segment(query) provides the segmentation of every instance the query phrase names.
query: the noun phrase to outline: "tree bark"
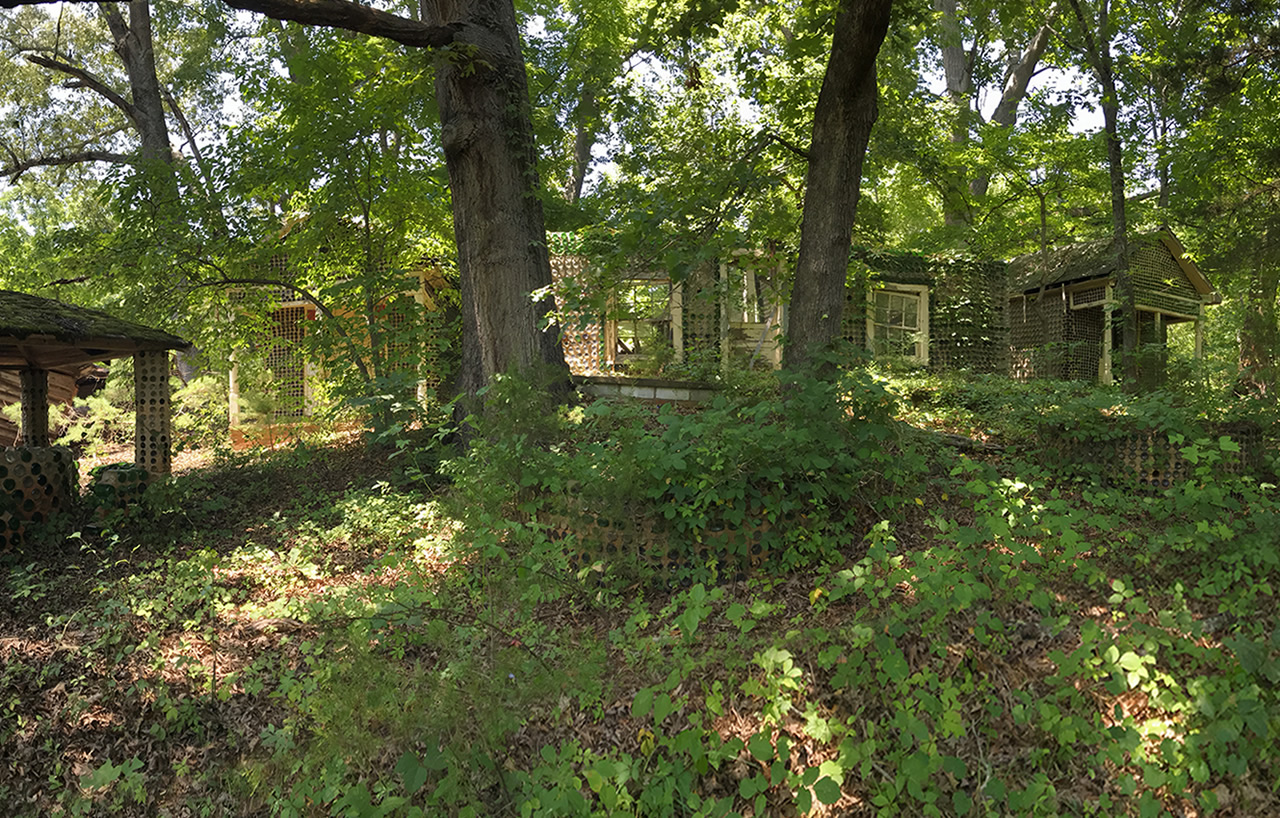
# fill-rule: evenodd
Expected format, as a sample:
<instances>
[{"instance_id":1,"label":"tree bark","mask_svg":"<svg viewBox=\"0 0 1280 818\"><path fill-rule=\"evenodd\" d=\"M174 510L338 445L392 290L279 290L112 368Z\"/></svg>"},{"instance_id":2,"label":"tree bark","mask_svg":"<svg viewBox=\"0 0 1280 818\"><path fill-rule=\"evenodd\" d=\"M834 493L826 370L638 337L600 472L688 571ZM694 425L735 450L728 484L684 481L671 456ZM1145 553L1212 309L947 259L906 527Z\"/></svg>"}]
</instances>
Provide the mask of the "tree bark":
<instances>
[{"instance_id":1,"label":"tree bark","mask_svg":"<svg viewBox=\"0 0 1280 818\"><path fill-rule=\"evenodd\" d=\"M594 89L588 84L583 89L574 114L575 130L575 137L570 177L566 186L565 197L570 204L575 204L580 200L583 187L592 156L592 149L595 143L597 127L597 107Z\"/></svg>"},{"instance_id":2,"label":"tree bark","mask_svg":"<svg viewBox=\"0 0 1280 818\"><path fill-rule=\"evenodd\" d=\"M104 4L101 9L113 37L113 48L125 67L129 80L131 96L131 118L141 137L140 157L144 163L153 161L171 165L173 156L156 67L150 17L150 0L131 0L128 5L129 19L127 25L118 8L112 4Z\"/></svg>"},{"instance_id":3,"label":"tree bark","mask_svg":"<svg viewBox=\"0 0 1280 818\"><path fill-rule=\"evenodd\" d=\"M458 385L462 394L473 395L496 375L510 372L548 379L547 388L555 395L568 396L568 372L558 331L540 327L555 306L549 291L552 281L536 167L536 158L529 109L526 72L512 0L470 0L454 9L447 3L424 4L426 23L443 28L462 21L444 15L465 13L466 20L453 44L436 60L436 93L441 119L443 144L450 183L460 277L463 320L462 362ZM470 35L481 30L481 41Z\"/></svg>"},{"instance_id":4,"label":"tree bark","mask_svg":"<svg viewBox=\"0 0 1280 818\"><path fill-rule=\"evenodd\" d=\"M870 134L878 114L875 60L887 32L892 0L845 0L836 18L832 49L815 111L798 260L791 299L789 336L784 351L784 366L795 371L809 365L840 336L853 223L859 199L862 167Z\"/></svg>"},{"instance_id":5,"label":"tree bark","mask_svg":"<svg viewBox=\"0 0 1280 818\"><path fill-rule=\"evenodd\" d=\"M957 151L969 143L973 117L972 96L973 86L972 65L964 47L956 0L935 0L935 10L940 12L939 24L943 73L947 97L952 109L951 143ZM950 227L966 225L972 222L972 211L966 196L965 166L957 163L947 169L944 184L943 208L944 224Z\"/></svg>"}]
</instances>

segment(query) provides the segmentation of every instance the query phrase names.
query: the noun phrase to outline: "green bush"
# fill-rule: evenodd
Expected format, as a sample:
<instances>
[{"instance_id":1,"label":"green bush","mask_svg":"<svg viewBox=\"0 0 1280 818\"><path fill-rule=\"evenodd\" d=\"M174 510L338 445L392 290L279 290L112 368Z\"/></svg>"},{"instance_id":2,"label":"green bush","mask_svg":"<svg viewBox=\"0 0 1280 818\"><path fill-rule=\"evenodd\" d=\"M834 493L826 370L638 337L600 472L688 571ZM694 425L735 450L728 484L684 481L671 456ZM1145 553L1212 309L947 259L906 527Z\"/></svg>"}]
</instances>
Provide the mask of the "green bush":
<instances>
[{"instance_id":1,"label":"green bush","mask_svg":"<svg viewBox=\"0 0 1280 818\"><path fill-rule=\"evenodd\" d=\"M227 384L223 378L211 375L203 375L175 388L172 399L174 409L173 422L173 438L180 446L210 448L226 444L228 440L229 409Z\"/></svg>"},{"instance_id":2,"label":"green bush","mask_svg":"<svg viewBox=\"0 0 1280 818\"><path fill-rule=\"evenodd\" d=\"M467 457L449 466L468 505L500 512L503 503L514 503L524 514L548 513L592 520L607 528L623 521L640 528L646 521L669 538L668 557L691 567L695 579L706 573L693 554L701 553L723 566L746 563L745 538L729 546L733 552L708 554L699 546L723 530L767 524L769 557L790 566L823 554L843 541L842 534L856 524L860 511L901 494L900 486L914 481L916 460L906 457L892 416L893 398L864 372L853 372L832 383L808 377L776 382L768 395L720 394L705 406L679 410L668 404L656 409L626 402L600 401L558 414L536 405L539 393L520 381L500 381L488 395L489 408Z\"/></svg>"}]
</instances>

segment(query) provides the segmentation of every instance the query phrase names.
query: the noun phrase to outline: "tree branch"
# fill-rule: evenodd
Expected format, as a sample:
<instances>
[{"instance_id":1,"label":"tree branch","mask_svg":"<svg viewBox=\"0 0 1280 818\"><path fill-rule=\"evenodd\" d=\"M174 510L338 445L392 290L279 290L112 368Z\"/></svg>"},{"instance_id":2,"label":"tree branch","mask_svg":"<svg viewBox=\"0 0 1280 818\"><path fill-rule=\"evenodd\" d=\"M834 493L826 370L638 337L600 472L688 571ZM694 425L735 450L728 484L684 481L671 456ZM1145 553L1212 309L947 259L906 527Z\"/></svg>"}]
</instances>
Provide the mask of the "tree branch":
<instances>
[{"instance_id":1,"label":"tree branch","mask_svg":"<svg viewBox=\"0 0 1280 818\"><path fill-rule=\"evenodd\" d=\"M85 87L97 93L123 112L131 121L136 122L136 111L133 105L121 95L112 89L100 78L86 70L62 61L34 54L25 54L25 59L30 63L74 77Z\"/></svg>"},{"instance_id":2,"label":"tree branch","mask_svg":"<svg viewBox=\"0 0 1280 818\"><path fill-rule=\"evenodd\" d=\"M292 21L308 25L341 28L391 40L408 46L422 48L440 48L453 43L465 28L478 33L479 27L458 22L441 25L431 25L345 0L222 0L223 4L231 8L258 13L274 19ZM0 8L15 8L20 6L49 4L57 0L0 0ZM112 0L67 0L79 4L106 5ZM477 35L476 40L486 39Z\"/></svg>"},{"instance_id":3,"label":"tree branch","mask_svg":"<svg viewBox=\"0 0 1280 818\"><path fill-rule=\"evenodd\" d=\"M810 159L809 151L791 142L770 129L765 132L768 138L782 146L806 161Z\"/></svg>"},{"instance_id":4,"label":"tree branch","mask_svg":"<svg viewBox=\"0 0 1280 818\"><path fill-rule=\"evenodd\" d=\"M224 4L232 8L259 13L274 19L291 21L309 25L341 28L388 39L409 46L423 48L439 48L454 42L460 32L468 27L461 23L433 26L345 0L223 0ZM0 0L1 5L16 0Z\"/></svg>"},{"instance_id":5,"label":"tree branch","mask_svg":"<svg viewBox=\"0 0 1280 818\"><path fill-rule=\"evenodd\" d=\"M115 164L133 164L137 158L129 155L100 151L87 151L57 156L42 157L20 161L9 151L14 160L13 164L0 169L0 177L10 177L12 182L16 182L23 172L38 167L61 166L91 162L105 162Z\"/></svg>"},{"instance_id":6,"label":"tree branch","mask_svg":"<svg viewBox=\"0 0 1280 818\"><path fill-rule=\"evenodd\" d=\"M193 130L183 112L168 88L163 88L162 93L163 99L178 122L194 158L201 170L202 175L206 175L206 184L208 184L207 174L204 173L204 159Z\"/></svg>"}]
</instances>

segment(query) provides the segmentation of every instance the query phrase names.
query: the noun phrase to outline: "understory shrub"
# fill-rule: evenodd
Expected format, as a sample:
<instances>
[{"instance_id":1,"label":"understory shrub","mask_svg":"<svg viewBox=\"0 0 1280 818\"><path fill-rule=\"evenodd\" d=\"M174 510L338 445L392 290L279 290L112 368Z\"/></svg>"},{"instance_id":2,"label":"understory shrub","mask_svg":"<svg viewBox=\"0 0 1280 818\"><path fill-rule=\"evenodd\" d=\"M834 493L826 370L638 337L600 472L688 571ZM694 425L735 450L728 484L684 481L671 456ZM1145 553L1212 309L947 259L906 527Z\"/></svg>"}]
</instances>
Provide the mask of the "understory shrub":
<instances>
[{"instance_id":1,"label":"understory shrub","mask_svg":"<svg viewBox=\"0 0 1280 818\"><path fill-rule=\"evenodd\" d=\"M480 431L467 458L452 465L462 494L474 506L512 503L527 519L600 534L610 558L654 568L653 547L661 551L661 565L690 571L686 579L704 578L708 568L733 570L766 560L790 567L837 549L872 505L893 501L914 478L919 464L897 432L892 395L864 372L850 372L834 382L805 377L776 382L770 393L743 398L721 393L705 406L656 408L603 400L554 415L542 427L526 422L538 409L519 404L538 398L525 384L502 380L488 399L504 408L477 421ZM742 529L743 537L723 534ZM523 420L517 430L510 418Z\"/></svg>"}]
</instances>

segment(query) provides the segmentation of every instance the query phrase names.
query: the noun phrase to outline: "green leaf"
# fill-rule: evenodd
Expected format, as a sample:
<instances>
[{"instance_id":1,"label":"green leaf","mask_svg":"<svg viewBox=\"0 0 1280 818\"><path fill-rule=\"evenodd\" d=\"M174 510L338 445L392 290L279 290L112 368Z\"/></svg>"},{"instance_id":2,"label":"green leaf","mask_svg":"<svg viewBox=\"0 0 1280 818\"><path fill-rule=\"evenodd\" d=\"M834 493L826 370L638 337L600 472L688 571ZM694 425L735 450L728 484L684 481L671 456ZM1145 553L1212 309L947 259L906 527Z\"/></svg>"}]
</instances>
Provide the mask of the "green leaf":
<instances>
[{"instance_id":1,"label":"green leaf","mask_svg":"<svg viewBox=\"0 0 1280 818\"><path fill-rule=\"evenodd\" d=\"M655 726L660 724L674 711L674 705L670 696L668 693L663 692L654 697L653 702L653 714Z\"/></svg>"},{"instance_id":2,"label":"green leaf","mask_svg":"<svg viewBox=\"0 0 1280 818\"><path fill-rule=\"evenodd\" d=\"M953 807L957 815L967 815L973 807L973 800L969 794L961 790L954 791L951 798Z\"/></svg>"},{"instance_id":3,"label":"green leaf","mask_svg":"<svg viewBox=\"0 0 1280 818\"><path fill-rule=\"evenodd\" d=\"M1257 674L1263 667L1269 658L1268 651L1265 645L1245 638L1227 637L1223 641L1236 655L1243 669L1250 674Z\"/></svg>"},{"instance_id":4,"label":"green leaf","mask_svg":"<svg viewBox=\"0 0 1280 818\"><path fill-rule=\"evenodd\" d=\"M918 751L907 757L902 763L901 771L908 779L919 780L927 777L929 773L930 757L926 752Z\"/></svg>"},{"instance_id":5,"label":"green leaf","mask_svg":"<svg viewBox=\"0 0 1280 818\"><path fill-rule=\"evenodd\" d=\"M985 794L990 797L998 803L1003 802L1006 795L1006 787L1000 779L992 777L987 783L984 789Z\"/></svg>"},{"instance_id":6,"label":"green leaf","mask_svg":"<svg viewBox=\"0 0 1280 818\"><path fill-rule=\"evenodd\" d=\"M599 795L601 802L606 809L612 811L616 808L619 798L618 790L610 783L606 782L599 791Z\"/></svg>"},{"instance_id":7,"label":"green leaf","mask_svg":"<svg viewBox=\"0 0 1280 818\"><path fill-rule=\"evenodd\" d=\"M412 795L418 792L426 782L430 772L422 763L418 756L410 751L406 751L401 757L397 764L395 769L402 779L406 792Z\"/></svg>"},{"instance_id":8,"label":"green leaf","mask_svg":"<svg viewBox=\"0 0 1280 818\"><path fill-rule=\"evenodd\" d=\"M1127 651L1119 657L1118 663L1123 670L1130 671L1136 671L1141 669L1144 663L1139 655L1132 651Z\"/></svg>"},{"instance_id":9,"label":"green leaf","mask_svg":"<svg viewBox=\"0 0 1280 818\"><path fill-rule=\"evenodd\" d=\"M941 761L942 769L958 779L964 779L968 774L967 766L963 760L957 757L951 756L944 756Z\"/></svg>"},{"instance_id":10,"label":"green leaf","mask_svg":"<svg viewBox=\"0 0 1280 818\"><path fill-rule=\"evenodd\" d=\"M119 776L121 768L115 767L108 759L99 768L81 778L81 786L87 789L91 789L103 787L115 781Z\"/></svg>"},{"instance_id":11,"label":"green leaf","mask_svg":"<svg viewBox=\"0 0 1280 818\"><path fill-rule=\"evenodd\" d=\"M768 761L774 757L775 751L769 736L764 733L757 733L749 738L747 744L747 748L750 753L757 761L764 762Z\"/></svg>"},{"instance_id":12,"label":"green leaf","mask_svg":"<svg viewBox=\"0 0 1280 818\"><path fill-rule=\"evenodd\" d=\"M839 784L829 777L824 776L817 781L813 786L813 792L815 797L823 804L828 806L836 803L842 796L842 792Z\"/></svg>"},{"instance_id":13,"label":"green leaf","mask_svg":"<svg viewBox=\"0 0 1280 818\"><path fill-rule=\"evenodd\" d=\"M812 808L813 796L808 788L802 787L795 793L796 805L797 811L803 814L808 813Z\"/></svg>"},{"instance_id":14,"label":"green leaf","mask_svg":"<svg viewBox=\"0 0 1280 818\"><path fill-rule=\"evenodd\" d=\"M650 688L643 688L637 692L633 701L631 711L633 718L642 718L648 714L652 709L654 697L654 691Z\"/></svg>"},{"instance_id":15,"label":"green leaf","mask_svg":"<svg viewBox=\"0 0 1280 818\"><path fill-rule=\"evenodd\" d=\"M910 675L910 668L904 656L895 649L882 657L882 668L890 680L894 682L904 682Z\"/></svg>"}]
</instances>

